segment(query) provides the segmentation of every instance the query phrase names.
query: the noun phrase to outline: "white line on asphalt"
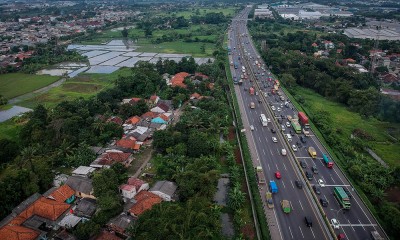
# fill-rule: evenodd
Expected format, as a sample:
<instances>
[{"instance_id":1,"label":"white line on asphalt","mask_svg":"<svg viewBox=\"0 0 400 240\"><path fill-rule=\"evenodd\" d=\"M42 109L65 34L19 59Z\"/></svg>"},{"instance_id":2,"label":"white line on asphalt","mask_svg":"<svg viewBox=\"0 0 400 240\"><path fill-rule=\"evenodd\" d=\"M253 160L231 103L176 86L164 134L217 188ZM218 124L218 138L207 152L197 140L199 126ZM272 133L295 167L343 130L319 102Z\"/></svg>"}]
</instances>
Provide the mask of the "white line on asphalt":
<instances>
[{"instance_id":1,"label":"white line on asphalt","mask_svg":"<svg viewBox=\"0 0 400 240\"><path fill-rule=\"evenodd\" d=\"M304 238L304 235L302 231L300 225L299 227L300 231L303 238Z\"/></svg>"},{"instance_id":2,"label":"white line on asphalt","mask_svg":"<svg viewBox=\"0 0 400 240\"><path fill-rule=\"evenodd\" d=\"M263 150L263 154L266 155L264 148Z\"/></svg>"},{"instance_id":3,"label":"white line on asphalt","mask_svg":"<svg viewBox=\"0 0 400 240\"><path fill-rule=\"evenodd\" d=\"M282 181L283 187L286 188L285 185L284 181Z\"/></svg>"},{"instance_id":4,"label":"white line on asphalt","mask_svg":"<svg viewBox=\"0 0 400 240\"><path fill-rule=\"evenodd\" d=\"M365 230L364 226L361 222L359 218L358 221L361 225L364 231L365 231Z\"/></svg>"},{"instance_id":5,"label":"white line on asphalt","mask_svg":"<svg viewBox=\"0 0 400 240\"><path fill-rule=\"evenodd\" d=\"M286 170L287 170L286 166L283 162L284 168Z\"/></svg>"},{"instance_id":6,"label":"white line on asphalt","mask_svg":"<svg viewBox=\"0 0 400 240\"><path fill-rule=\"evenodd\" d=\"M275 162L276 170L278 170L278 167L276 163Z\"/></svg>"},{"instance_id":7,"label":"white line on asphalt","mask_svg":"<svg viewBox=\"0 0 400 240\"><path fill-rule=\"evenodd\" d=\"M302 205L300 200L299 199L299 203L300 205L302 210L304 211L304 209Z\"/></svg>"},{"instance_id":8,"label":"white line on asphalt","mask_svg":"<svg viewBox=\"0 0 400 240\"><path fill-rule=\"evenodd\" d=\"M272 150L270 149L271 156L272 155L274 155Z\"/></svg>"},{"instance_id":9,"label":"white line on asphalt","mask_svg":"<svg viewBox=\"0 0 400 240\"><path fill-rule=\"evenodd\" d=\"M288 227L291 235L292 239L294 238L291 230L290 226Z\"/></svg>"},{"instance_id":10,"label":"white line on asphalt","mask_svg":"<svg viewBox=\"0 0 400 240\"><path fill-rule=\"evenodd\" d=\"M259 136L259 141L261 144L261 138Z\"/></svg>"},{"instance_id":11,"label":"white line on asphalt","mask_svg":"<svg viewBox=\"0 0 400 240\"><path fill-rule=\"evenodd\" d=\"M271 170L270 166L271 165L267 164L269 171Z\"/></svg>"},{"instance_id":12,"label":"white line on asphalt","mask_svg":"<svg viewBox=\"0 0 400 240\"><path fill-rule=\"evenodd\" d=\"M333 183L334 181L334 180L332 176L332 174L330 174L330 176Z\"/></svg>"},{"instance_id":13,"label":"white line on asphalt","mask_svg":"<svg viewBox=\"0 0 400 240\"><path fill-rule=\"evenodd\" d=\"M315 238L315 236L313 231L311 227L310 230L311 230L314 240Z\"/></svg>"},{"instance_id":14,"label":"white line on asphalt","mask_svg":"<svg viewBox=\"0 0 400 240\"><path fill-rule=\"evenodd\" d=\"M353 231L355 232L355 230L351 224L348 218L347 220L348 222Z\"/></svg>"},{"instance_id":15,"label":"white line on asphalt","mask_svg":"<svg viewBox=\"0 0 400 240\"><path fill-rule=\"evenodd\" d=\"M294 181L290 181L293 188L295 188L293 182Z\"/></svg>"}]
</instances>

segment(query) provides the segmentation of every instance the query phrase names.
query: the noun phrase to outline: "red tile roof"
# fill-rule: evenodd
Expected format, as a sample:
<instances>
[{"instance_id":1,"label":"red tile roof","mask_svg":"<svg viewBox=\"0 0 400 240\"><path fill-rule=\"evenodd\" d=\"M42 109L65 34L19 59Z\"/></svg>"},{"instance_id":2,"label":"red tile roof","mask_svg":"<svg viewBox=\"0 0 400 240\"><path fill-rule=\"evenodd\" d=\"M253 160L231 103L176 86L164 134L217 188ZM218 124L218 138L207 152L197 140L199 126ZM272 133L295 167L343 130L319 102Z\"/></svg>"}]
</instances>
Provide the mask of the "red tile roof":
<instances>
[{"instance_id":1,"label":"red tile roof","mask_svg":"<svg viewBox=\"0 0 400 240\"><path fill-rule=\"evenodd\" d=\"M136 142L137 141L132 139L126 138L125 139L121 139L116 142L116 146L128 149L134 149Z\"/></svg>"},{"instance_id":2,"label":"red tile roof","mask_svg":"<svg viewBox=\"0 0 400 240\"><path fill-rule=\"evenodd\" d=\"M73 195L74 195L75 191L70 187L66 184L65 184L61 186L49 195L48 198L55 200L59 202L64 202Z\"/></svg>"},{"instance_id":3,"label":"red tile roof","mask_svg":"<svg viewBox=\"0 0 400 240\"><path fill-rule=\"evenodd\" d=\"M169 117L163 114L162 113L159 117L163 119L165 121L169 121Z\"/></svg>"},{"instance_id":4,"label":"red tile roof","mask_svg":"<svg viewBox=\"0 0 400 240\"><path fill-rule=\"evenodd\" d=\"M121 118L120 117L112 116L114 117L110 117L107 121L107 122L111 122L115 123L119 125L122 125L123 122Z\"/></svg>"},{"instance_id":5,"label":"red tile roof","mask_svg":"<svg viewBox=\"0 0 400 240\"><path fill-rule=\"evenodd\" d=\"M0 236L2 240L33 240L37 238L39 236L39 232L29 228L21 226L7 226L9 225L2 227L0 230Z\"/></svg>"},{"instance_id":6,"label":"red tile roof","mask_svg":"<svg viewBox=\"0 0 400 240\"><path fill-rule=\"evenodd\" d=\"M142 180L137 178L134 178L132 177L128 179L128 185L131 185L135 187L137 191L138 191L143 184L144 184L146 183Z\"/></svg>"},{"instance_id":7,"label":"red tile roof","mask_svg":"<svg viewBox=\"0 0 400 240\"><path fill-rule=\"evenodd\" d=\"M135 216L139 216L145 212L146 211L152 208L152 206L156 204L161 203L162 199L158 196L157 195L147 191L140 191L134 198L137 202L132 207L129 211L129 212Z\"/></svg>"},{"instance_id":8,"label":"red tile roof","mask_svg":"<svg viewBox=\"0 0 400 240\"><path fill-rule=\"evenodd\" d=\"M185 72L181 72L176 74L175 73L175 77L174 75L171 80L172 86L178 86L184 88L186 88L186 85L183 83L185 78L191 74Z\"/></svg>"},{"instance_id":9,"label":"red tile roof","mask_svg":"<svg viewBox=\"0 0 400 240\"><path fill-rule=\"evenodd\" d=\"M144 113L141 117L142 118L148 118L152 119L157 117L158 115L159 114L155 113L149 111L149 112Z\"/></svg>"},{"instance_id":10,"label":"red tile roof","mask_svg":"<svg viewBox=\"0 0 400 240\"><path fill-rule=\"evenodd\" d=\"M113 163L114 162L123 162L127 160L131 155L131 153L117 152L107 152L102 154L101 159L99 162L101 164L106 164L108 165Z\"/></svg>"},{"instance_id":11,"label":"red tile roof","mask_svg":"<svg viewBox=\"0 0 400 240\"><path fill-rule=\"evenodd\" d=\"M134 124L132 125L139 123L141 119L141 118L137 116L134 116L129 118L124 122L127 124Z\"/></svg>"},{"instance_id":12,"label":"red tile roof","mask_svg":"<svg viewBox=\"0 0 400 240\"><path fill-rule=\"evenodd\" d=\"M196 99L198 99L202 96L198 93L193 93L191 96L191 98Z\"/></svg>"},{"instance_id":13,"label":"red tile roof","mask_svg":"<svg viewBox=\"0 0 400 240\"><path fill-rule=\"evenodd\" d=\"M114 234L107 231L104 231L100 233L96 238L96 240L122 240L122 238L120 238Z\"/></svg>"},{"instance_id":14,"label":"red tile roof","mask_svg":"<svg viewBox=\"0 0 400 240\"><path fill-rule=\"evenodd\" d=\"M127 184L124 184L120 186L120 189L123 190L127 191L131 191L136 188L135 187L135 186Z\"/></svg>"}]
</instances>

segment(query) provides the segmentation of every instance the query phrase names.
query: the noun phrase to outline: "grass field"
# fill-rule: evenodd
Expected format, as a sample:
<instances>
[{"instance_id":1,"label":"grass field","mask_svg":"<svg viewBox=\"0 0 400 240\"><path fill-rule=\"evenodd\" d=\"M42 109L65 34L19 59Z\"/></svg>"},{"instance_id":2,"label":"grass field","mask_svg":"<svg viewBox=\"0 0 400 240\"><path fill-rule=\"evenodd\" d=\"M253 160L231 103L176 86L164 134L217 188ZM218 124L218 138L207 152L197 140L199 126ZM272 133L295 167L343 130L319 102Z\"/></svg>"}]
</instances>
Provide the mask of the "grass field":
<instances>
[{"instance_id":1,"label":"grass field","mask_svg":"<svg viewBox=\"0 0 400 240\"><path fill-rule=\"evenodd\" d=\"M233 16L235 13L237 8L231 7L225 8L220 7L216 8L212 8L214 9L208 8L192 8L191 10L183 11L172 11L168 13L160 13L156 15L163 16L174 16L178 17L182 16L186 18L186 19L190 18L190 16L194 15L198 15L197 13L197 9L200 16L204 15L208 13L217 13L221 12L226 16Z\"/></svg>"},{"instance_id":2,"label":"grass field","mask_svg":"<svg viewBox=\"0 0 400 240\"><path fill-rule=\"evenodd\" d=\"M0 139L8 139L17 141L18 140L17 137L22 125L16 123L11 119L0 123Z\"/></svg>"},{"instance_id":3,"label":"grass field","mask_svg":"<svg viewBox=\"0 0 400 240\"><path fill-rule=\"evenodd\" d=\"M48 107L52 107L61 102L65 100L72 100L79 97L88 98L96 94L102 90L112 86L114 80L118 78L118 76L128 76L131 70L128 68L122 68L110 74L81 74L73 78L69 79L60 86L52 89L48 92L22 102L17 105L32 108L40 103Z\"/></svg>"},{"instance_id":4,"label":"grass field","mask_svg":"<svg viewBox=\"0 0 400 240\"><path fill-rule=\"evenodd\" d=\"M0 81L0 94L9 99L28 93L46 86L60 79L60 77L51 76L47 75L36 75L20 73L9 73L7 74L1 74Z\"/></svg>"},{"instance_id":5,"label":"grass field","mask_svg":"<svg viewBox=\"0 0 400 240\"><path fill-rule=\"evenodd\" d=\"M358 128L363 130L373 137L373 141L368 141L368 144L373 151L377 154L387 163L391 166L400 166L400 141L393 138L400 139L400 124L396 124L379 121L373 118L367 119L354 112L349 111L346 107L340 104L327 100L313 91L311 90L299 87L296 91L297 95L301 95L305 100L305 107L309 109L309 112L314 112L320 110L326 111L331 114L332 118L333 129L340 130L340 137L345 140L349 139L353 130Z\"/></svg>"}]
</instances>

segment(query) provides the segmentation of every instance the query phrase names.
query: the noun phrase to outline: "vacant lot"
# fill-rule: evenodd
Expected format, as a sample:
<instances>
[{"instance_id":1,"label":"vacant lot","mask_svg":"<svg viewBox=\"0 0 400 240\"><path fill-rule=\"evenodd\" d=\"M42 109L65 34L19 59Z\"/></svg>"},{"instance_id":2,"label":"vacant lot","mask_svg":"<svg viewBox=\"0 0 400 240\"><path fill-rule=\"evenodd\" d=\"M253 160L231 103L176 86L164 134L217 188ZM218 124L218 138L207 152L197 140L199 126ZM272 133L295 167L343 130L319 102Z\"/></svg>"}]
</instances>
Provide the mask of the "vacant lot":
<instances>
[{"instance_id":1,"label":"vacant lot","mask_svg":"<svg viewBox=\"0 0 400 240\"><path fill-rule=\"evenodd\" d=\"M400 135L400 124L396 124L379 121L373 118L369 119L363 118L358 114L350 111L343 105L327 100L313 91L303 88L296 88L297 95L301 95L305 100L305 104L303 104L311 113L320 110L329 112L332 119L332 126L338 133L344 141L348 141L349 138L354 129L361 129L373 137L373 140L367 142L371 149L376 153L386 162L391 166L400 166L400 141L399 143Z\"/></svg>"},{"instance_id":2,"label":"vacant lot","mask_svg":"<svg viewBox=\"0 0 400 240\"><path fill-rule=\"evenodd\" d=\"M0 81L0 94L9 99L28 93L46 86L60 79L60 77L51 76L47 75L36 75L20 73L9 73L7 74L1 74Z\"/></svg>"},{"instance_id":3,"label":"vacant lot","mask_svg":"<svg viewBox=\"0 0 400 240\"><path fill-rule=\"evenodd\" d=\"M60 86L52 89L48 92L22 102L18 104L22 106L32 108L39 104L39 103L43 104L47 107L52 107L61 102L67 100L72 100L79 97L88 98L96 94L102 90L112 86L114 80L118 78L118 76L128 76L131 71L129 68L122 68L110 74L81 74L73 78L69 79Z\"/></svg>"}]
</instances>

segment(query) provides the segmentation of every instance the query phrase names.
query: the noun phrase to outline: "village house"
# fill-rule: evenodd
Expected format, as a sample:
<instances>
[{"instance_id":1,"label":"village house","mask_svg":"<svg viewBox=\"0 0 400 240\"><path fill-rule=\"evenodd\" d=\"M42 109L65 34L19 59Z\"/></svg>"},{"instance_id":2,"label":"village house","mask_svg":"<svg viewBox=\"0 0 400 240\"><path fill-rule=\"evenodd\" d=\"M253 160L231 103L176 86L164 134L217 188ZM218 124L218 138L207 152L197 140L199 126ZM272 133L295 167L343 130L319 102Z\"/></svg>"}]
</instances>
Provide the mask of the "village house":
<instances>
[{"instance_id":1,"label":"village house","mask_svg":"<svg viewBox=\"0 0 400 240\"><path fill-rule=\"evenodd\" d=\"M96 200L91 198L83 198L78 201L77 201L75 206L73 209L73 214L79 217L81 217L89 219L93 216L96 211L97 207Z\"/></svg>"},{"instance_id":2,"label":"village house","mask_svg":"<svg viewBox=\"0 0 400 240\"><path fill-rule=\"evenodd\" d=\"M65 184L71 187L75 192L75 196L82 198L90 198L95 199L95 197L93 194L93 189L92 180L88 178L80 176L70 176Z\"/></svg>"},{"instance_id":3,"label":"village house","mask_svg":"<svg viewBox=\"0 0 400 240\"><path fill-rule=\"evenodd\" d=\"M131 153L129 153L118 150L112 149L114 150L107 150L103 153L90 164L90 167L99 168L110 168L112 164L119 162L125 166L129 166L132 161L133 161L133 157Z\"/></svg>"},{"instance_id":4,"label":"village house","mask_svg":"<svg viewBox=\"0 0 400 240\"><path fill-rule=\"evenodd\" d=\"M149 191L157 195L163 199L165 201L174 201L174 200L176 196L175 195L177 189L177 185L173 182L167 181L158 181Z\"/></svg>"},{"instance_id":5,"label":"village house","mask_svg":"<svg viewBox=\"0 0 400 240\"><path fill-rule=\"evenodd\" d=\"M108 231L117 233L119 235L123 236L124 238L128 238L128 236L126 232L124 231L136 220L131 216L124 212L119 215L111 219L106 225Z\"/></svg>"},{"instance_id":6,"label":"village house","mask_svg":"<svg viewBox=\"0 0 400 240\"><path fill-rule=\"evenodd\" d=\"M158 204L162 202L162 198L155 194L154 193L143 190L138 193L134 198L137 202L129 209L129 213L135 218L137 218L146 211L152 208L154 204Z\"/></svg>"},{"instance_id":7,"label":"village house","mask_svg":"<svg viewBox=\"0 0 400 240\"><path fill-rule=\"evenodd\" d=\"M80 166L72 172L72 176L79 176L86 177L90 177L92 174L96 169L92 167L84 166Z\"/></svg>"},{"instance_id":8,"label":"village house","mask_svg":"<svg viewBox=\"0 0 400 240\"><path fill-rule=\"evenodd\" d=\"M129 178L127 182L127 184L124 184L120 186L120 191L123 197L129 199L130 199L134 198L136 194L143 190L148 190L149 188L149 184L137 178Z\"/></svg>"}]
</instances>

